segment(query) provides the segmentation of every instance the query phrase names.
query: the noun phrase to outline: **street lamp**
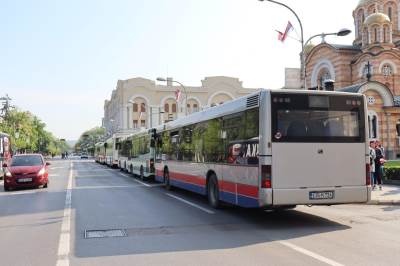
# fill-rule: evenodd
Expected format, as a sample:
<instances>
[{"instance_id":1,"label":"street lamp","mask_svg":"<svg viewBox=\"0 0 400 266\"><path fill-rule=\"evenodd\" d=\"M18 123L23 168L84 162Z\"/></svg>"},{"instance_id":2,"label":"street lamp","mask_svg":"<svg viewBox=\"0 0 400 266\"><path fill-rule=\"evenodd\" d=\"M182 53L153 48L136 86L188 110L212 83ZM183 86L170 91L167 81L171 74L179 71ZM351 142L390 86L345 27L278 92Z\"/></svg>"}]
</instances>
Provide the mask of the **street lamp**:
<instances>
[{"instance_id":1,"label":"street lamp","mask_svg":"<svg viewBox=\"0 0 400 266\"><path fill-rule=\"evenodd\" d=\"M316 37L322 37L323 43L324 41L326 36L333 36L331 35L338 36L346 36L351 33L351 30L346 28L343 28L336 32L330 33L322 33L311 36L305 43L304 46L305 48L311 40ZM306 70L306 57L303 51L302 62L304 70L303 72L304 74L304 86L306 90L307 88L307 84L306 77L307 79ZM303 50L304 52L304 49Z\"/></svg>"},{"instance_id":2,"label":"street lamp","mask_svg":"<svg viewBox=\"0 0 400 266\"><path fill-rule=\"evenodd\" d=\"M302 23L299 17L293 9L287 5L277 1L271 0L258 0L262 2L265 1L266 1L283 6L284 7L291 11L295 16L300 26L301 36L300 40L301 46L301 54L302 64L305 60L304 49L305 45L304 47L303 28ZM305 81L305 65L303 65L303 71L302 71L304 79ZM306 89L306 85L304 82L304 89Z\"/></svg>"},{"instance_id":3,"label":"street lamp","mask_svg":"<svg viewBox=\"0 0 400 266\"><path fill-rule=\"evenodd\" d=\"M187 91L185 86L181 83L179 81L173 80L174 79L170 77L168 78L159 77L155 80L162 82L167 82L167 87L170 84L175 83L179 84L184 90L185 94L185 114L187 117Z\"/></svg>"}]
</instances>

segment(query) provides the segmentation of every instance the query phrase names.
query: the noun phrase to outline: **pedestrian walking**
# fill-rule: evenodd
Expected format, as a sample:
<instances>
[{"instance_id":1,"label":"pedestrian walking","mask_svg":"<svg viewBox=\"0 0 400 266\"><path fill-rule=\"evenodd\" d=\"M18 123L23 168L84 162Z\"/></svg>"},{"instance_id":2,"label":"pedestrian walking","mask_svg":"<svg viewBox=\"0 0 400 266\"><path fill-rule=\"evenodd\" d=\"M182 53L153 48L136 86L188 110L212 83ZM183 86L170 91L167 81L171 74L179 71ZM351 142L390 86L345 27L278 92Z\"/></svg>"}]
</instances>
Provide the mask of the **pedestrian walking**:
<instances>
[{"instance_id":1,"label":"pedestrian walking","mask_svg":"<svg viewBox=\"0 0 400 266\"><path fill-rule=\"evenodd\" d=\"M369 151L370 165L370 173L371 185L375 190L375 181L374 183L375 175L375 160L376 156L375 149L375 143L374 141L370 141Z\"/></svg>"},{"instance_id":2,"label":"pedestrian walking","mask_svg":"<svg viewBox=\"0 0 400 266\"><path fill-rule=\"evenodd\" d=\"M382 151L375 143L375 152L376 156L374 162L375 160L375 177L374 182L375 180L374 188L377 184L379 185L379 189L382 190L382 173L381 166L383 163L382 158L384 161Z\"/></svg>"}]
</instances>

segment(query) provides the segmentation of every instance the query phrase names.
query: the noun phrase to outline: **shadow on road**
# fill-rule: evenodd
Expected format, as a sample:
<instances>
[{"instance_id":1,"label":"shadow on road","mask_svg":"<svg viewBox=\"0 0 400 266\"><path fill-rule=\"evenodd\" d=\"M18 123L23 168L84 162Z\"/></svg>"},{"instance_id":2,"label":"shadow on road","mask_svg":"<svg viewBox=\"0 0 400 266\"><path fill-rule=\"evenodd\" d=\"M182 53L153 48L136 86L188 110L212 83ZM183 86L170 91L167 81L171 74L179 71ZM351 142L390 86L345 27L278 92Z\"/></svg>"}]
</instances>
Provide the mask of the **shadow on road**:
<instances>
[{"instance_id":1,"label":"shadow on road","mask_svg":"<svg viewBox=\"0 0 400 266\"><path fill-rule=\"evenodd\" d=\"M228 206L212 215L200 211L181 204L167 197L163 188L155 187L150 189L134 190L121 190L120 193L136 193L135 199L144 201L142 205L136 205L132 203L126 202L126 209L131 210L133 215L151 217L162 224L157 226L150 222L148 226L135 224L134 218L126 228L85 228L89 229L125 229L127 237L117 237L84 239L83 228L76 228L75 235L74 255L80 258L141 254L222 249L229 249L276 241L287 240L317 234L350 229L350 227L321 217L294 210L276 212L238 208ZM185 191L175 189L173 193L202 206L207 203L204 197ZM76 214L85 211L76 205ZM75 197L83 197L83 191L82 195L74 194ZM104 209L104 220L108 210Z\"/></svg>"}]
</instances>

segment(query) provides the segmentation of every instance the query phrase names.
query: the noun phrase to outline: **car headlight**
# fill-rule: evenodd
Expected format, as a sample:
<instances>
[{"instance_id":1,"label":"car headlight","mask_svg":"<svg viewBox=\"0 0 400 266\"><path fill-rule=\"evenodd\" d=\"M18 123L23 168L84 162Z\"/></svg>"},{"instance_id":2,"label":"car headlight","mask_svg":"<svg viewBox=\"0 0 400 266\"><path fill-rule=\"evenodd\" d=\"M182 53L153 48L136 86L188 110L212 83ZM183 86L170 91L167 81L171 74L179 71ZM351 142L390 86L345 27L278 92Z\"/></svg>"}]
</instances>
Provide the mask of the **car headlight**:
<instances>
[{"instance_id":1,"label":"car headlight","mask_svg":"<svg viewBox=\"0 0 400 266\"><path fill-rule=\"evenodd\" d=\"M8 177L12 177L11 171L10 173L7 169L5 172L5 176Z\"/></svg>"},{"instance_id":2,"label":"car headlight","mask_svg":"<svg viewBox=\"0 0 400 266\"><path fill-rule=\"evenodd\" d=\"M38 174L36 175L41 176L45 174L45 168L42 168L38 173Z\"/></svg>"}]
</instances>

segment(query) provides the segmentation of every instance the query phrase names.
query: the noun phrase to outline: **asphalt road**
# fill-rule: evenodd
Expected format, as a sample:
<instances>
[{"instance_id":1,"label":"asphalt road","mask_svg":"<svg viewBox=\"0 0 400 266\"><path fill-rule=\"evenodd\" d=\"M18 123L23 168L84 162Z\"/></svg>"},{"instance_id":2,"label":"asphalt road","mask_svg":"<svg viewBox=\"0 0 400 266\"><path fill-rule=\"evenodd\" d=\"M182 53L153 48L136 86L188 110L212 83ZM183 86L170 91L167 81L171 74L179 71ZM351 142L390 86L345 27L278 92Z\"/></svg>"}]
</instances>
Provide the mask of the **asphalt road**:
<instances>
[{"instance_id":1,"label":"asphalt road","mask_svg":"<svg viewBox=\"0 0 400 266\"><path fill-rule=\"evenodd\" d=\"M140 181L125 173L96 164L89 160L59 161L52 162L49 188L45 189L29 189L5 192L0 188L0 265L284 265L400 265L400 206L345 205L326 207L298 207L292 211L272 212L226 207L220 210L211 209L203 197L180 190L167 191L157 183Z\"/></svg>"}]
</instances>

